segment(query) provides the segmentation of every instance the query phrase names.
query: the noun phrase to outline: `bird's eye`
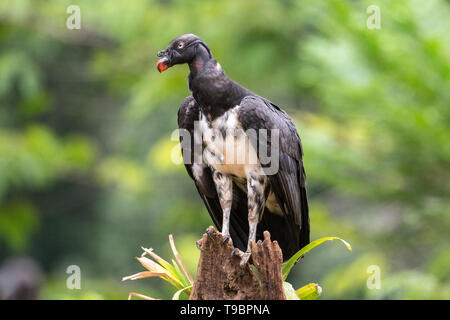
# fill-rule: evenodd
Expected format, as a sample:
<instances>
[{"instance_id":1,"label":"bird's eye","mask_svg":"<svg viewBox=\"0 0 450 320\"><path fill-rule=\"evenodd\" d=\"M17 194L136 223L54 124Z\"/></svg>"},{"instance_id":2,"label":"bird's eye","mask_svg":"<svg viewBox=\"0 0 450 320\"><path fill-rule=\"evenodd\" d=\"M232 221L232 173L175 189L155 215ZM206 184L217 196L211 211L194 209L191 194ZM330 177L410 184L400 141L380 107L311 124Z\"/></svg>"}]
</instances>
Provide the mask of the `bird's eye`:
<instances>
[{"instance_id":1,"label":"bird's eye","mask_svg":"<svg viewBox=\"0 0 450 320\"><path fill-rule=\"evenodd\" d=\"M183 42L179 42L181 43L178 43L177 47L178 49L182 49L184 47L184 43Z\"/></svg>"}]
</instances>

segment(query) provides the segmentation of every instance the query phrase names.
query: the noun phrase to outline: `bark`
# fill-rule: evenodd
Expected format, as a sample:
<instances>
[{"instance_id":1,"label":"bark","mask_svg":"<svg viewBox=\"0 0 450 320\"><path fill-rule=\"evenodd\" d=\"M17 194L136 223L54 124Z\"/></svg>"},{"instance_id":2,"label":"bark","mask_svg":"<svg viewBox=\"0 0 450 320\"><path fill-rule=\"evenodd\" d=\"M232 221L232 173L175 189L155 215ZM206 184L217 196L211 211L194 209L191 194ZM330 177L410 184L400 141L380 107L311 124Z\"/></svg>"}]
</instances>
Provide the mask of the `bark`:
<instances>
[{"instance_id":1,"label":"bark","mask_svg":"<svg viewBox=\"0 0 450 320\"><path fill-rule=\"evenodd\" d=\"M251 257L248 263L243 267L240 266L240 257L236 256L230 257L234 248L228 241L222 245L223 238L221 234L212 227L209 227L207 231L203 236L200 243L202 250L197 270L197 275L195 280L190 298L192 300L282 300L286 299L283 288L282 271L281 272L282 260L282 253L277 241L271 241L269 231L264 231L264 241L258 241L258 244L251 242Z\"/></svg>"}]
</instances>

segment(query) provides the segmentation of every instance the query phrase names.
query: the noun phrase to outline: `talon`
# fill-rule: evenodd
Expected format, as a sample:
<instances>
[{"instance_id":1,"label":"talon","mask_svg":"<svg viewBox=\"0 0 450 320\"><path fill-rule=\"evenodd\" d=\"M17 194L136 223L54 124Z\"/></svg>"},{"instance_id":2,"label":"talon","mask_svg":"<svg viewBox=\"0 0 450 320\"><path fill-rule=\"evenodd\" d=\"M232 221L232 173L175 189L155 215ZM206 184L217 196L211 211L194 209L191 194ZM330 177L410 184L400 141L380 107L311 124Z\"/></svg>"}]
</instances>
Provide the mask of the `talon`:
<instances>
[{"instance_id":1,"label":"talon","mask_svg":"<svg viewBox=\"0 0 450 320\"><path fill-rule=\"evenodd\" d=\"M207 236L212 240L214 240L210 233L210 232L207 228L206 232Z\"/></svg>"},{"instance_id":2,"label":"talon","mask_svg":"<svg viewBox=\"0 0 450 320\"><path fill-rule=\"evenodd\" d=\"M260 240L258 240L257 245L259 249L262 245L262 241Z\"/></svg>"},{"instance_id":3,"label":"talon","mask_svg":"<svg viewBox=\"0 0 450 320\"><path fill-rule=\"evenodd\" d=\"M202 250L200 243L201 239L196 241L196 246L198 250L203 251L205 250L203 248Z\"/></svg>"},{"instance_id":4,"label":"talon","mask_svg":"<svg viewBox=\"0 0 450 320\"><path fill-rule=\"evenodd\" d=\"M231 258L232 258L237 255L237 256L241 257L243 254L243 252L237 248L236 249L235 247L231 253Z\"/></svg>"},{"instance_id":5,"label":"talon","mask_svg":"<svg viewBox=\"0 0 450 320\"><path fill-rule=\"evenodd\" d=\"M222 245L223 245L229 240L231 243L232 245L232 241L229 235L225 235L223 241L222 240Z\"/></svg>"}]
</instances>

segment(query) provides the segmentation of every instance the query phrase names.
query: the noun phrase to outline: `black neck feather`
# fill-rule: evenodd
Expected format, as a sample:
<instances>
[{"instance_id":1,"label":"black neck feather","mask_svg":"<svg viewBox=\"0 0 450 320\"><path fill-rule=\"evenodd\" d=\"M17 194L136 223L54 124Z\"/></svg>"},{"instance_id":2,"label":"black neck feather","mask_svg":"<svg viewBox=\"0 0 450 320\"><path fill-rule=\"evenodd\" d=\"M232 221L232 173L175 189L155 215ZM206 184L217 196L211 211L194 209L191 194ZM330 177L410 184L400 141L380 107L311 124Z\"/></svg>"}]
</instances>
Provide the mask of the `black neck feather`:
<instances>
[{"instance_id":1,"label":"black neck feather","mask_svg":"<svg viewBox=\"0 0 450 320\"><path fill-rule=\"evenodd\" d=\"M195 57L189 65L190 69L189 80L189 87L194 97L199 104L202 111L211 121L225 112L239 104L245 96L254 94L230 79L225 73L215 59L211 57L206 49L200 49L200 54Z\"/></svg>"}]
</instances>

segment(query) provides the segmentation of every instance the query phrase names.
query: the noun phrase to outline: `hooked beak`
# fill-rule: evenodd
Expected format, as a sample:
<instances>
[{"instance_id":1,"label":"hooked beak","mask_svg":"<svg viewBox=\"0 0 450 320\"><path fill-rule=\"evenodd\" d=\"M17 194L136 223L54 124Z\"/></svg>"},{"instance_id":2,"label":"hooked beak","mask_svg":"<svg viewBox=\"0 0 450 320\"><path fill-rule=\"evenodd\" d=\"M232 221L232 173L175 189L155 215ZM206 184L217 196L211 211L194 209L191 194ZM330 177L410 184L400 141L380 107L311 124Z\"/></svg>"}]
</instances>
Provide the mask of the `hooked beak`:
<instances>
[{"instance_id":1,"label":"hooked beak","mask_svg":"<svg viewBox=\"0 0 450 320\"><path fill-rule=\"evenodd\" d=\"M159 72L161 73L166 70L171 66L170 62L164 51L159 51L157 54L158 57L162 57L157 63L156 65Z\"/></svg>"}]
</instances>

